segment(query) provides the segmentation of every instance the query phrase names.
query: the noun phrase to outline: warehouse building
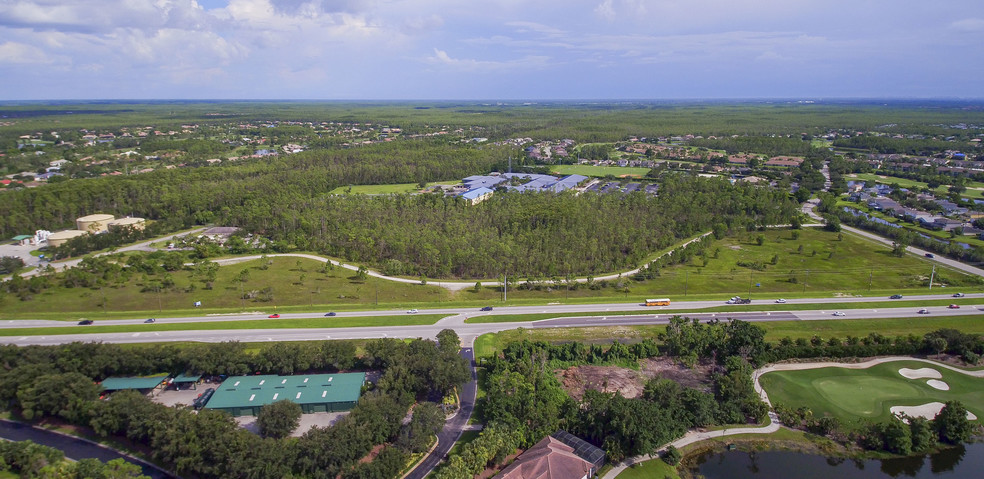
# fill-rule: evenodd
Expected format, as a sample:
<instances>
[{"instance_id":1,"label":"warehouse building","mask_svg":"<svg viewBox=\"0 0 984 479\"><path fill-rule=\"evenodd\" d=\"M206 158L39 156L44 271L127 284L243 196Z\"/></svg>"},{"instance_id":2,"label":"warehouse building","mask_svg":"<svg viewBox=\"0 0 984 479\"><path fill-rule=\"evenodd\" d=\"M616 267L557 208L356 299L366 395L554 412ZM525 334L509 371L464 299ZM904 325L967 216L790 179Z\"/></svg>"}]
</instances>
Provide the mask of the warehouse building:
<instances>
[{"instance_id":1,"label":"warehouse building","mask_svg":"<svg viewBox=\"0 0 984 479\"><path fill-rule=\"evenodd\" d=\"M205 408L225 411L234 416L242 416L257 415L262 406L281 400L288 400L301 406L303 413L330 412L348 411L355 406L361 394L361 389L365 381L366 373L343 373L339 374L315 374L284 376L269 375L237 376L228 378L218 387Z\"/></svg>"},{"instance_id":2,"label":"warehouse building","mask_svg":"<svg viewBox=\"0 0 984 479\"><path fill-rule=\"evenodd\" d=\"M137 390L144 394L150 393L161 386L168 378L168 374L158 374L158 375L139 377L109 377L103 380L100 384L105 392L109 393L122 390Z\"/></svg>"}]
</instances>

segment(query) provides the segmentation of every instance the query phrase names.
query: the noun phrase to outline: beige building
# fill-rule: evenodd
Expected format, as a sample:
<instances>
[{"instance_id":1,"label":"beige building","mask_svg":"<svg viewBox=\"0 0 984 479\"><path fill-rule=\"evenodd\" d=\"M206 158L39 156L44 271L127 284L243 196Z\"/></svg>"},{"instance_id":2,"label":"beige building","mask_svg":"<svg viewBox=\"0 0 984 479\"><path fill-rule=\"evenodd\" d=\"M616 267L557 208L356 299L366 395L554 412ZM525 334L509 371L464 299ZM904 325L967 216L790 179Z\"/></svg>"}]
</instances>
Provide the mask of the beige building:
<instances>
[{"instance_id":1,"label":"beige building","mask_svg":"<svg viewBox=\"0 0 984 479\"><path fill-rule=\"evenodd\" d=\"M94 214L82 217L81 217L76 220L77 229L85 232L96 233L107 231L110 221L111 222L116 218L112 215L104 214Z\"/></svg>"},{"instance_id":2,"label":"beige building","mask_svg":"<svg viewBox=\"0 0 984 479\"><path fill-rule=\"evenodd\" d=\"M146 221L144 218L134 217L127 217L113 220L108 223L109 230L110 229L126 226L132 227L137 230L143 230L146 225Z\"/></svg>"},{"instance_id":3,"label":"beige building","mask_svg":"<svg viewBox=\"0 0 984 479\"><path fill-rule=\"evenodd\" d=\"M65 230L50 234L47 239L49 247L56 247L62 245L70 239L78 237L88 233L86 231L76 230Z\"/></svg>"}]
</instances>

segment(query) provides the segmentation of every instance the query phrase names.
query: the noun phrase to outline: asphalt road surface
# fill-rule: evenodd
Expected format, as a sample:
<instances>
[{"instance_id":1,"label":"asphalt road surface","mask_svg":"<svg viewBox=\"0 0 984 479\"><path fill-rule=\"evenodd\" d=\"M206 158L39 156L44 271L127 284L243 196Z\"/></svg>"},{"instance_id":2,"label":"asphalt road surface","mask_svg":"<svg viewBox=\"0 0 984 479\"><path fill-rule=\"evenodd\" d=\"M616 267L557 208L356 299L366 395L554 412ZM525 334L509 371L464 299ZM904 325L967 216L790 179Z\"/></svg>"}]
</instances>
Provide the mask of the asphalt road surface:
<instances>
[{"instance_id":1,"label":"asphalt road surface","mask_svg":"<svg viewBox=\"0 0 984 479\"><path fill-rule=\"evenodd\" d=\"M636 311L641 313L686 312L688 316L694 314L688 311L705 308L727 306L722 300L674 301L670 306L648 307L640 303L615 303L496 307L494 311L484 312L475 307L420 309L417 314L440 314L450 316L437 322L441 326L458 328L466 318L487 315L584 313L594 313ZM157 323L184 323L230 321L270 321L268 312L240 314L217 314L183 317L156 317ZM324 317L325 312L303 313L281 313L280 319L322 318L328 325L333 319L343 318L393 316L408 316L407 310L380 310L337 312L335 317ZM860 297L814 298L787 299L785 304L815 304L822 310L824 304L839 303L853 303L879 301L889 301L888 296L878 297ZM0 328L49 327L78 327L77 322L33 319L0 320ZM97 325L126 325L143 324L147 317L129 319L96 320ZM910 301L952 299L952 291L944 294L907 295L903 300ZM732 305L736 308L752 309L763 304L774 304L776 297L754 301L747 305ZM984 298L984 293L968 293L964 299Z\"/></svg>"},{"instance_id":2,"label":"asphalt road surface","mask_svg":"<svg viewBox=\"0 0 984 479\"><path fill-rule=\"evenodd\" d=\"M407 475L403 479L422 479L428 474L443 460L455 443L460 437L471 416L475 404L477 392L477 373L475 369L474 353L471 347L461 349L460 355L469 361L472 379L463 386L459 396L461 405L457 414L446 422L444 427L438 435L438 444L418 466Z\"/></svg>"},{"instance_id":3,"label":"asphalt road surface","mask_svg":"<svg viewBox=\"0 0 984 479\"><path fill-rule=\"evenodd\" d=\"M704 313L687 313L649 308L647 314L634 315L569 317L529 322L481 323L464 323L464 315L456 315L431 325L339 328L157 331L138 332L85 334L85 327L79 327L79 334L70 334L39 336L0 336L0 343L23 345L50 345L81 341L100 341L110 343L178 342L215 342L230 341L253 342L319 340L338 339L410 338L434 338L442 329L454 329L466 345L484 333L520 328L651 325L668 323L670 317L679 314L704 320L734 318L754 322L786 320L858 319L922 317L916 312L923 307L911 306L888 308L876 308L844 309L842 318L834 315L835 310L821 306L816 309L799 311L749 311ZM964 305L959 309L949 309L944 306L925 306L929 316L984 315L984 305ZM615 307L614 311L625 311L623 307Z\"/></svg>"}]
</instances>

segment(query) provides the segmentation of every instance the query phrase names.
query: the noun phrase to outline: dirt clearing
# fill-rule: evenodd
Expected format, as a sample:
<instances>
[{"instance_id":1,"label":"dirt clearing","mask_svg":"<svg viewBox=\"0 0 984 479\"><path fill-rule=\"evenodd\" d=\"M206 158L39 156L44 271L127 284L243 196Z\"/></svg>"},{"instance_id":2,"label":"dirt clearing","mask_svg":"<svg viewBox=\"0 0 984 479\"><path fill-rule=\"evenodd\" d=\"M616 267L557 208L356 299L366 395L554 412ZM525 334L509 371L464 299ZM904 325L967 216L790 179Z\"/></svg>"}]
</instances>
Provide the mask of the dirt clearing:
<instances>
[{"instance_id":1,"label":"dirt clearing","mask_svg":"<svg viewBox=\"0 0 984 479\"><path fill-rule=\"evenodd\" d=\"M641 396L646 382L656 377L673 380L684 387L690 387L709 392L711 385L711 375L717 366L712 362L703 362L691 369L669 358L640 359L640 370L611 366L579 366L555 371L564 388L575 399L580 400L587 389L605 392L620 392L625 398L635 398Z\"/></svg>"}]
</instances>

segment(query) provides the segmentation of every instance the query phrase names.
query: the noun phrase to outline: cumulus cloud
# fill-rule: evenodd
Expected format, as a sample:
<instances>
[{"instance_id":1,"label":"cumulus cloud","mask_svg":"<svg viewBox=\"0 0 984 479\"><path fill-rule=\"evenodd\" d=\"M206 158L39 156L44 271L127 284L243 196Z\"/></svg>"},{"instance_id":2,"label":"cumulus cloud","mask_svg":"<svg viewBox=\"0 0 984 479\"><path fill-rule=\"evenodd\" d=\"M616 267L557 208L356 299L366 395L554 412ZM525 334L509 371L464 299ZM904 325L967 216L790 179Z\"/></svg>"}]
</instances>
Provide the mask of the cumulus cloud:
<instances>
[{"instance_id":1,"label":"cumulus cloud","mask_svg":"<svg viewBox=\"0 0 984 479\"><path fill-rule=\"evenodd\" d=\"M44 51L34 46L9 41L0 44L0 64L41 64L50 63L51 61L47 56Z\"/></svg>"},{"instance_id":2,"label":"cumulus cloud","mask_svg":"<svg viewBox=\"0 0 984 479\"><path fill-rule=\"evenodd\" d=\"M613 21L616 15L613 3L613 0L605 0L594 9L595 14L609 21Z\"/></svg>"},{"instance_id":3,"label":"cumulus cloud","mask_svg":"<svg viewBox=\"0 0 984 479\"><path fill-rule=\"evenodd\" d=\"M549 58L545 56L536 56L532 55L513 60L503 61L499 61L453 58L445 51L434 47L433 54L425 59L427 63L452 67L459 70L469 71L484 70L482 71L509 69L518 69L534 67L542 67L548 63Z\"/></svg>"},{"instance_id":4,"label":"cumulus cloud","mask_svg":"<svg viewBox=\"0 0 984 479\"><path fill-rule=\"evenodd\" d=\"M959 31L968 32L979 32L984 31L984 19L978 18L967 18L951 23L951 28Z\"/></svg>"}]
</instances>

